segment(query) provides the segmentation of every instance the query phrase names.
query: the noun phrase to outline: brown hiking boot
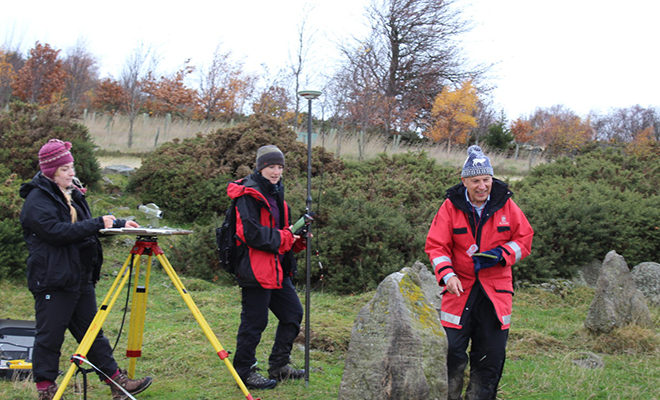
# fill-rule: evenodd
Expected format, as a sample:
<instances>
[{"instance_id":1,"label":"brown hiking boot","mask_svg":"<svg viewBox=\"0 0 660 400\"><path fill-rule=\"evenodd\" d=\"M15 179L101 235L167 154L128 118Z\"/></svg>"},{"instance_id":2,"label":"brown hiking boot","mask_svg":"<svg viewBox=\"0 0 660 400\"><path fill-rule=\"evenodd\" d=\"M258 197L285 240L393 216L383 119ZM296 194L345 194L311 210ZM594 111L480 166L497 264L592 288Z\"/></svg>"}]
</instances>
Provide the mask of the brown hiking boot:
<instances>
[{"instance_id":1,"label":"brown hiking boot","mask_svg":"<svg viewBox=\"0 0 660 400\"><path fill-rule=\"evenodd\" d=\"M132 395L140 393L148 388L152 382L152 377L147 377L135 380L128 378L125 371L120 370L118 375L113 380L127 392ZM113 383L110 383L111 391L113 400L126 400L128 397L123 390Z\"/></svg>"},{"instance_id":2,"label":"brown hiking boot","mask_svg":"<svg viewBox=\"0 0 660 400\"><path fill-rule=\"evenodd\" d=\"M57 392L58 388L57 384L54 383L49 386L46 390L38 390L38 399L41 400L52 400Z\"/></svg>"}]
</instances>

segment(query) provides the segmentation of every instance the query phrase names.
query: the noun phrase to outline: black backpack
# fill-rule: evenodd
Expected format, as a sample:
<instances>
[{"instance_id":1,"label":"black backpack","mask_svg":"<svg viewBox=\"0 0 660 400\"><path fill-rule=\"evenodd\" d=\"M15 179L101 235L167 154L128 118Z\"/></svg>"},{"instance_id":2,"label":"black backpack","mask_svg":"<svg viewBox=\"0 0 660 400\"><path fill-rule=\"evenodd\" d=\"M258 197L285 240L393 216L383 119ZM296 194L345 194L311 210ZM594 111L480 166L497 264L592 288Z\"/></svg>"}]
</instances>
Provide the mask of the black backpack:
<instances>
[{"instance_id":1,"label":"black backpack","mask_svg":"<svg viewBox=\"0 0 660 400\"><path fill-rule=\"evenodd\" d=\"M243 243L236 234L236 213L235 209L236 203L236 199L233 199L230 206L225 213L225 218L220 227L216 228L216 239L219 261L222 268L234 276L236 276L236 266L238 259L238 247L235 242L238 240Z\"/></svg>"}]
</instances>

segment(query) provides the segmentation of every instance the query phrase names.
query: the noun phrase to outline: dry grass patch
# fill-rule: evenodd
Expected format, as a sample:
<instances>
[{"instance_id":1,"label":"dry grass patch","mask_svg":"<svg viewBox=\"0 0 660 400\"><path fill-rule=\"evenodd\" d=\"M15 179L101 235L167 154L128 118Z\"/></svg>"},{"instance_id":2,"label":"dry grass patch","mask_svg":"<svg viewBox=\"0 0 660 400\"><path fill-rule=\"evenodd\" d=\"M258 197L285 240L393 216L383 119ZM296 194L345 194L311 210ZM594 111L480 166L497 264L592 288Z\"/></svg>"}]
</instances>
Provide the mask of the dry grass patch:
<instances>
[{"instance_id":1,"label":"dry grass patch","mask_svg":"<svg viewBox=\"0 0 660 400\"><path fill-rule=\"evenodd\" d=\"M511 329L508 344L510 354L513 357L525 355L535 355L545 353L562 353L566 351L566 345L561 341L553 337L531 329L521 329L517 330Z\"/></svg>"},{"instance_id":2,"label":"dry grass patch","mask_svg":"<svg viewBox=\"0 0 660 400\"><path fill-rule=\"evenodd\" d=\"M660 347L660 338L654 331L634 325L614 330L608 334L602 334L594 337L592 341L592 347L594 352L606 354L621 354L638 355L659 353Z\"/></svg>"}]
</instances>

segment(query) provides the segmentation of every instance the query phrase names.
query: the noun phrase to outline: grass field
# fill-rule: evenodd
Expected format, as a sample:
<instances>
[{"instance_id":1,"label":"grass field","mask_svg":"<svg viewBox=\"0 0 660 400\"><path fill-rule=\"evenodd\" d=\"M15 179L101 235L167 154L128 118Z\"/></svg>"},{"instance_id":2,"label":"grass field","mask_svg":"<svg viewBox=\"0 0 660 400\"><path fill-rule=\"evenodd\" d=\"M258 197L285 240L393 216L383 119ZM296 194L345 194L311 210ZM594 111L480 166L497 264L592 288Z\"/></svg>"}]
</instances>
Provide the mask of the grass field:
<instances>
[{"instance_id":1,"label":"grass field","mask_svg":"<svg viewBox=\"0 0 660 400\"><path fill-rule=\"evenodd\" d=\"M508 356L498 400L538 399L543 400L587 399L612 400L660 400L660 307L651 308L654 329L650 330L629 327L598 337L590 335L583 326L594 290L578 286L556 295L537 288L519 289L514 298L514 309L508 349ZM155 264L151 275L142 355L137 364L138 375L150 374L154 379L152 387L137 397L142 400L220 400L245 398L167 275ZM281 383L274 391L252 391L252 397L266 400L305 399L314 400L337 399L352 326L358 311L373 297L373 292L351 296L339 296L328 293L314 282L315 289L311 294L311 371L309 385L301 381ZM238 287L181 276L183 283L224 348L233 352L240 316L240 293ZM0 281L0 318L34 320L33 301L24 282ZM99 302L108 291L119 268L128 255L133 244L132 238L117 236L103 239L105 252L104 276L97 289ZM104 323L104 329L112 344L120 337L115 354L122 368L128 365L125 355L129 320L121 330L125 291ZM34 384L24 380L0 380L0 399L13 400L37 399ZM123 204L137 203L133 198L99 197L89 194L94 216L111 209L119 218L133 211L134 207L119 208ZM277 322L272 318L258 351L258 357L264 370ZM493 158L495 168L509 160L513 164L506 169L511 176L524 175L529 165L538 161L505 159ZM139 167L139 154L103 155L102 165L121 164ZM426 150L447 165L460 166L466 156L458 152L447 152ZM91 400L109 399L109 389L92 376L87 398ZM589 369L576 365L590 351L604 358L604 368ZM67 371L70 365L68 360L78 346L68 335L61 359L61 371ZM304 347L298 342L291 356L296 367L304 366ZM164 237L159 241L166 254L176 243L176 237ZM70 388L66 392L66 400L83 399L83 395ZM342 146L348 159L357 146L351 141ZM373 149L382 151L384 143L374 142ZM328 149L333 150L332 143L326 142ZM116 151L126 151L118 144ZM300 298L305 301L301 287ZM100 139L93 133L98 145Z\"/></svg>"},{"instance_id":2,"label":"grass field","mask_svg":"<svg viewBox=\"0 0 660 400\"><path fill-rule=\"evenodd\" d=\"M659 308L652 309L655 327L653 331L634 328L622 329L609 336L593 337L584 330L583 324L594 290L581 287L557 295L534 288L519 290L514 299L514 320L511 328L507 361L498 399L509 400L536 399L552 400L577 399L598 399L657 400L660 381ZM150 283L142 358L137 361L138 375L150 374L155 380L150 389L139 395L138 399L179 400L220 400L245 398L224 364L217 355L170 280L158 266L154 266ZM309 386L304 381L284 382L271 391L251 391L252 397L273 400L308 399L320 400L337 398L353 321L359 310L374 294L368 293L356 296L337 296L317 290L311 293L311 370ZM234 347L240 312L239 288L182 277L182 281L223 346L231 352ZM0 282L3 300L0 304L2 318L33 319L32 300L24 284ZM130 245L117 238L105 246L110 260L105 267L105 275L98 287L98 298L106 294L122 259L128 254ZM30 381L0 381L0 398L10 400L36 399L35 389ZM120 327L125 294L125 290L104 324L106 334L114 345ZM275 320L271 320L257 353L263 369L273 340ZM597 352L604 360L605 368L591 369L578 366L574 361L584 357L585 352ZM109 389L92 377L87 399L108 399ZM115 353L122 367L128 365L124 353L126 347L128 319ZM72 338L67 337L61 364L63 372L69 368L68 358L77 347ZM299 342L294 348L292 358L297 367L304 366L304 349ZM66 394L68 400L84 398L71 387Z\"/></svg>"}]
</instances>

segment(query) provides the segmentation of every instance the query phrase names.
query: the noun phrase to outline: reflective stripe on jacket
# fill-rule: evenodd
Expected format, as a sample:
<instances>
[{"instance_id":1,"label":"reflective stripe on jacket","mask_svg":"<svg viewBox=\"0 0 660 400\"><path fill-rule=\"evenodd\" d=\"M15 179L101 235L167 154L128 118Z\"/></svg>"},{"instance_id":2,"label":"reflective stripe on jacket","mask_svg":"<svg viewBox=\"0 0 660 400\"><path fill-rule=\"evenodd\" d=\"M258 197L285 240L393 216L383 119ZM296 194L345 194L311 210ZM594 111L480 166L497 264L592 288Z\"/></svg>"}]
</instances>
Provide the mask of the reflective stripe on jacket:
<instances>
[{"instance_id":1,"label":"reflective stripe on jacket","mask_svg":"<svg viewBox=\"0 0 660 400\"><path fill-rule=\"evenodd\" d=\"M442 297L441 318L443 326L461 329L461 318L471 290L478 279L486 294L493 304L503 329L508 329L511 319L513 289L512 272L511 266L531 253L533 230L524 214L511 198L512 193L504 182L494 179L491 191L491 199L478 227L474 227L474 220L470 215L472 210L465 197L465 188L461 183L447 190L447 197L434 218L427 237L426 250L440 285L445 286L443 278L452 271L460 280L464 290L459 297L446 291ZM474 264L470 254L479 251L487 251L498 246L502 247L505 266L498 265L480 270L477 276L474 271Z\"/></svg>"}]
</instances>

